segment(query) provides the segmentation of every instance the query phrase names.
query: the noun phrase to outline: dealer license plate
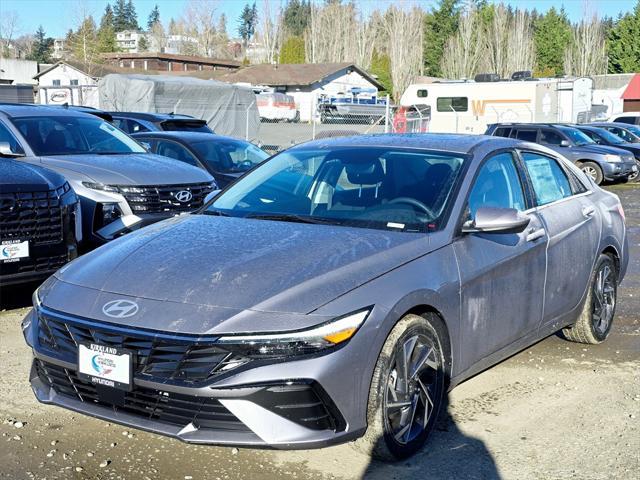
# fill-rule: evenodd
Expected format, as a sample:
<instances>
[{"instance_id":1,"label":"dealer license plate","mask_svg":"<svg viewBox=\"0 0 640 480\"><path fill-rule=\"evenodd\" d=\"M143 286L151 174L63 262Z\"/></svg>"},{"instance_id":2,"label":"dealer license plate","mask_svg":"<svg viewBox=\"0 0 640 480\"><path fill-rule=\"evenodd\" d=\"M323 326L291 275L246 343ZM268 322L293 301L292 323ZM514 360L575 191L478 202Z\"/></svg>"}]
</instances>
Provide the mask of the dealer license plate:
<instances>
[{"instance_id":1,"label":"dealer license plate","mask_svg":"<svg viewBox=\"0 0 640 480\"><path fill-rule=\"evenodd\" d=\"M132 382L132 374L133 356L131 351L113 347L91 343L85 344L80 343L78 350L78 372L80 377L95 384L125 390L131 390Z\"/></svg>"},{"instance_id":2,"label":"dealer license plate","mask_svg":"<svg viewBox=\"0 0 640 480\"><path fill-rule=\"evenodd\" d=\"M11 240L0 241L0 260L4 263L16 262L23 258L29 257L29 241Z\"/></svg>"}]
</instances>

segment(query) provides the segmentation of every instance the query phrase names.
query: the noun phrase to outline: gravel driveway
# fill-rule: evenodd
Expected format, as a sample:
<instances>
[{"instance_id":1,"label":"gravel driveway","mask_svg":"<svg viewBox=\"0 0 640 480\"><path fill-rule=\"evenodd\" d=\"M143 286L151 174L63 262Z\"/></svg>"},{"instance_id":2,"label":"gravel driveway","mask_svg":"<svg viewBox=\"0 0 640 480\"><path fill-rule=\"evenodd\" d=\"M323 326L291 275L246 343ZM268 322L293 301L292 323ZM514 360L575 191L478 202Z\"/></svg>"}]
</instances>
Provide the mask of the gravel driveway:
<instances>
[{"instance_id":1,"label":"gravel driveway","mask_svg":"<svg viewBox=\"0 0 640 480\"><path fill-rule=\"evenodd\" d=\"M390 466L373 462L344 445L321 450L285 452L194 446L36 403L27 381L31 357L20 332L20 322L29 309L30 288L3 289L0 327L0 478L75 479L348 479L354 478L391 479L638 479L640 459L640 186L619 185L610 188L623 198L630 233L631 261L627 278L619 290L618 311L611 336L603 345L591 346L570 343L554 335L459 386L449 395L447 415L443 415L436 431L426 448L411 460Z\"/></svg>"}]
</instances>

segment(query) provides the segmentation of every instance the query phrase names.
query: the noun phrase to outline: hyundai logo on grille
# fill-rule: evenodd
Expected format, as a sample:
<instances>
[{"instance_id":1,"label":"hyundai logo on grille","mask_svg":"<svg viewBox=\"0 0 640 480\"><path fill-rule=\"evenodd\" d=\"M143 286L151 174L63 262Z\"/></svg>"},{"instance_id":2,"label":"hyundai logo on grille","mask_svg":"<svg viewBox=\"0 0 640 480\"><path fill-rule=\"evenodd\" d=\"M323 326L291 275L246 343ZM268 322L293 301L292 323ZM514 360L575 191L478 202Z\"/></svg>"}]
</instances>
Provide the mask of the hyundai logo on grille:
<instances>
[{"instance_id":1,"label":"hyundai logo on grille","mask_svg":"<svg viewBox=\"0 0 640 480\"><path fill-rule=\"evenodd\" d=\"M134 302L127 300L121 299L110 301L103 305L102 312L107 316L114 318L125 318L130 317L134 315L138 312L139 308L138 304Z\"/></svg>"},{"instance_id":2,"label":"hyundai logo on grille","mask_svg":"<svg viewBox=\"0 0 640 480\"><path fill-rule=\"evenodd\" d=\"M191 192L186 190L181 190L174 194L174 196L179 202L184 203L188 202L192 200L193 196Z\"/></svg>"}]
</instances>

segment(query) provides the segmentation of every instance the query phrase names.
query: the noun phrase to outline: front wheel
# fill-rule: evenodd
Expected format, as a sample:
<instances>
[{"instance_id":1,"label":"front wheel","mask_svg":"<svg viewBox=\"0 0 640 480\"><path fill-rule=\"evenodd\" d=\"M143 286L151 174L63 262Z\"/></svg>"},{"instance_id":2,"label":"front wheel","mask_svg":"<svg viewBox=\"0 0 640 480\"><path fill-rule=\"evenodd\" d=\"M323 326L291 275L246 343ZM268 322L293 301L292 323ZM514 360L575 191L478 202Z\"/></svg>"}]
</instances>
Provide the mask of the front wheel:
<instances>
[{"instance_id":1,"label":"front wheel","mask_svg":"<svg viewBox=\"0 0 640 480\"><path fill-rule=\"evenodd\" d=\"M576 323L562 330L564 337L569 340L580 343L593 344L599 344L607 338L611 329L615 313L617 294L617 270L613 260L609 255L601 254L592 273L591 281L584 307Z\"/></svg>"},{"instance_id":2,"label":"front wheel","mask_svg":"<svg viewBox=\"0 0 640 480\"><path fill-rule=\"evenodd\" d=\"M628 182L640 182L640 160L636 159L636 164L638 171L630 175L627 179Z\"/></svg>"},{"instance_id":3,"label":"front wheel","mask_svg":"<svg viewBox=\"0 0 640 480\"><path fill-rule=\"evenodd\" d=\"M445 363L441 339L434 325L437 319L433 313L425 316L407 315L392 329L384 344L376 364L369 393L367 417L368 427L364 436L355 442L356 447L382 460L393 461L409 457L423 446L433 429L443 402L445 391Z\"/></svg>"},{"instance_id":4,"label":"front wheel","mask_svg":"<svg viewBox=\"0 0 640 480\"><path fill-rule=\"evenodd\" d=\"M591 177L594 182L598 185L601 185L604 180L604 176L601 167L597 163L593 162L585 162L580 164L580 168L587 176Z\"/></svg>"}]
</instances>

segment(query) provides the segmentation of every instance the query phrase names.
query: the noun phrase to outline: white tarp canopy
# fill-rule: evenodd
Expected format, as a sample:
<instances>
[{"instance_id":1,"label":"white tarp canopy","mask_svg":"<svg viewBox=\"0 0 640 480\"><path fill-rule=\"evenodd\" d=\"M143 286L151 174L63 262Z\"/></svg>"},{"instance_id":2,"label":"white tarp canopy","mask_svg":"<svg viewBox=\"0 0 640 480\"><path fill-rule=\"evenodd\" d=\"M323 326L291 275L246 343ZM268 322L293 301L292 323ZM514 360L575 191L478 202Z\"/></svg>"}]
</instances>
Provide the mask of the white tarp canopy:
<instances>
[{"instance_id":1,"label":"white tarp canopy","mask_svg":"<svg viewBox=\"0 0 640 480\"><path fill-rule=\"evenodd\" d=\"M256 139L260 123L255 94L251 89L212 80L205 80L189 77L162 75L109 74L100 79L98 86L101 109L111 111L185 114L200 119L204 119L215 133L249 139Z\"/></svg>"}]
</instances>

